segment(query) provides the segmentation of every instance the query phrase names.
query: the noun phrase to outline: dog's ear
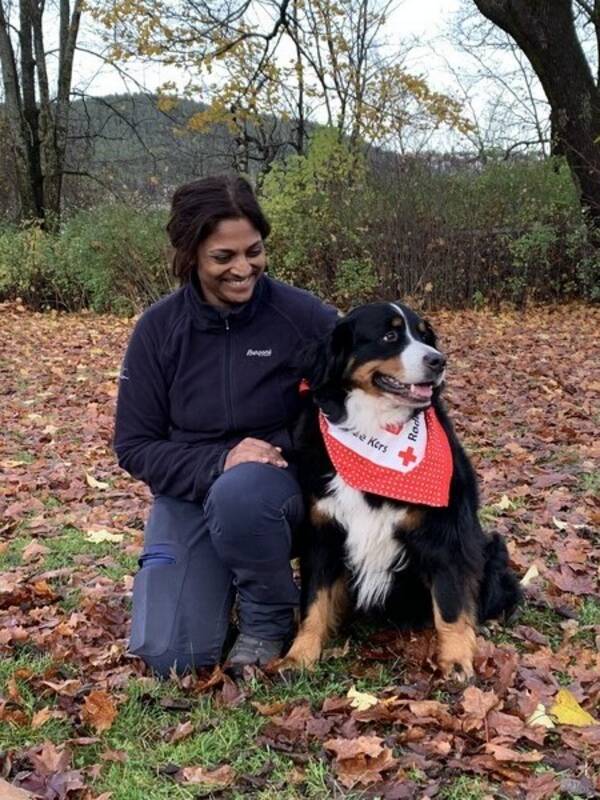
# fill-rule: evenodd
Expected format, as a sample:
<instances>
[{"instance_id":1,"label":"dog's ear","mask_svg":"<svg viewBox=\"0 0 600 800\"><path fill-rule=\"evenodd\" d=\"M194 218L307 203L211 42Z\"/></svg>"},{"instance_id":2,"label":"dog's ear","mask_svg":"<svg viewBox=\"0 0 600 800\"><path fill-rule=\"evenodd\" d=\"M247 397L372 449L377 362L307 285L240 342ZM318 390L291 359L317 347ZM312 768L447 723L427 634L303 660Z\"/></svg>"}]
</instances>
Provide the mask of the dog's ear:
<instances>
[{"instance_id":1,"label":"dog's ear","mask_svg":"<svg viewBox=\"0 0 600 800\"><path fill-rule=\"evenodd\" d=\"M424 319L422 321L425 329L423 338L426 344L430 345L432 347L437 348L437 336L431 324L428 320Z\"/></svg>"},{"instance_id":2,"label":"dog's ear","mask_svg":"<svg viewBox=\"0 0 600 800\"><path fill-rule=\"evenodd\" d=\"M316 401L319 406L333 422L338 422L345 414L345 402L346 391L344 384L344 374L352 351L353 339L352 324L345 319L340 319L336 324L332 331L322 340L312 343L303 353L304 367L303 373L307 379Z\"/></svg>"}]
</instances>

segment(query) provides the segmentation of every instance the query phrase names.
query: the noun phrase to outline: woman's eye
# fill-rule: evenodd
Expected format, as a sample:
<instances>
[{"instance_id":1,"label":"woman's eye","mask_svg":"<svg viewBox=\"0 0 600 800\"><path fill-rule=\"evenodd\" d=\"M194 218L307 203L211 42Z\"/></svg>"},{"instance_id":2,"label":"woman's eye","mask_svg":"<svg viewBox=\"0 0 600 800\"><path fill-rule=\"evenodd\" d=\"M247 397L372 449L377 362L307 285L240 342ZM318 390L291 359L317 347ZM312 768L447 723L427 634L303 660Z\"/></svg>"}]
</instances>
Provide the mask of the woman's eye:
<instances>
[{"instance_id":1,"label":"woman's eye","mask_svg":"<svg viewBox=\"0 0 600 800\"><path fill-rule=\"evenodd\" d=\"M398 332L394 330L390 330L382 337L382 341L388 343L394 342L398 340Z\"/></svg>"},{"instance_id":2,"label":"woman's eye","mask_svg":"<svg viewBox=\"0 0 600 800\"><path fill-rule=\"evenodd\" d=\"M216 262L222 264L226 263L230 260L230 256L226 255L221 255L219 256L215 256L213 257Z\"/></svg>"}]
</instances>

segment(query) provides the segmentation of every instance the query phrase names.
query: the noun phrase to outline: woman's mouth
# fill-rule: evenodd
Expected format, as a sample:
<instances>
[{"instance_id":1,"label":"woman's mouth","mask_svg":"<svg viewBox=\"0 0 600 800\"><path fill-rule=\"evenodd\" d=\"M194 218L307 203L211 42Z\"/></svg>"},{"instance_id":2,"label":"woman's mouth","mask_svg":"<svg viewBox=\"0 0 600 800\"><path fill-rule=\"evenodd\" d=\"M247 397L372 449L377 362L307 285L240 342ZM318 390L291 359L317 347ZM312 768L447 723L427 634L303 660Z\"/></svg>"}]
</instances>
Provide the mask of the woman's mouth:
<instances>
[{"instance_id":1,"label":"woman's mouth","mask_svg":"<svg viewBox=\"0 0 600 800\"><path fill-rule=\"evenodd\" d=\"M243 277L231 276L223 279L223 282L229 286L237 290L241 290L250 287L254 283L256 279L256 275L252 272L251 274Z\"/></svg>"}]
</instances>

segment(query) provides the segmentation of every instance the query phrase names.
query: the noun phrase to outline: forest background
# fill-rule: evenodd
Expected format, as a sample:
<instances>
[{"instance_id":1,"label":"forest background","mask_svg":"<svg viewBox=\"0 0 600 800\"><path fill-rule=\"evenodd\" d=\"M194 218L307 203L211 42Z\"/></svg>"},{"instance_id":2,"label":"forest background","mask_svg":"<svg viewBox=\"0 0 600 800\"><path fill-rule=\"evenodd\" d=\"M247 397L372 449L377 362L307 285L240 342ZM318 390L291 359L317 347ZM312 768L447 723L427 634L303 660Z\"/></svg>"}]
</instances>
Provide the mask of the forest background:
<instances>
[{"instance_id":1,"label":"forest background","mask_svg":"<svg viewBox=\"0 0 600 800\"><path fill-rule=\"evenodd\" d=\"M274 227L269 249L272 274L314 290L341 306L378 297L400 296L428 307L469 307L572 298L597 299L600 294L596 232L598 99L597 84L598 9L586 2L510 4L463 1L443 26L445 33L430 44L432 64L444 60L445 81L423 69L422 43L403 39L388 21L402 27L402 10L386 0L275 0L163 4L160 0L41 3L0 3L0 56L3 100L0 110L0 299L18 298L32 307L134 313L172 288L164 227L172 190L185 181L225 170L250 175ZM129 86L130 92L94 96L76 82L78 48L115 72L114 87ZM147 92L134 76L139 63L175 78ZM420 46L420 70L410 67ZM530 32L544 27L540 42Z\"/></svg>"}]
</instances>

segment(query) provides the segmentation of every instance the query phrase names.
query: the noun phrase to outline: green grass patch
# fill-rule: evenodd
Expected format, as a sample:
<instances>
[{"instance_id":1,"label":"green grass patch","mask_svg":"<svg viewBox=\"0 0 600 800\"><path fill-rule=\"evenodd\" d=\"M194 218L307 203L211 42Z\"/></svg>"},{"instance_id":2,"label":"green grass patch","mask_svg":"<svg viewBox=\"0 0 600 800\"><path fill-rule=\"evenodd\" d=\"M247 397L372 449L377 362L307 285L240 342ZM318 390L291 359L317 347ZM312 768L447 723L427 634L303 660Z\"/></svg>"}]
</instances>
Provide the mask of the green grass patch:
<instances>
[{"instance_id":1,"label":"green grass patch","mask_svg":"<svg viewBox=\"0 0 600 800\"><path fill-rule=\"evenodd\" d=\"M580 474L578 483L579 487L582 491L597 494L600 492L600 470L594 470L594 471Z\"/></svg>"},{"instance_id":2,"label":"green grass patch","mask_svg":"<svg viewBox=\"0 0 600 800\"><path fill-rule=\"evenodd\" d=\"M579 615L579 621L581 625L600 625L600 601L593 598L587 598L582 604Z\"/></svg>"},{"instance_id":3,"label":"green grass patch","mask_svg":"<svg viewBox=\"0 0 600 800\"><path fill-rule=\"evenodd\" d=\"M88 541L84 532L78 529L67 527L59 535L40 538L39 542L50 551L34 565L37 572L47 571L74 566L74 558L81 556L89 556L91 565L104 558L111 559L107 565L98 564L98 571L116 581L121 580L125 574L133 574L137 569L137 557L124 552L122 543L107 542L95 543ZM0 554L0 570L5 571L23 565L22 555L24 550L32 542L32 537L23 535L27 525L25 520L19 528L17 536L12 540L6 551Z\"/></svg>"},{"instance_id":4,"label":"green grass patch","mask_svg":"<svg viewBox=\"0 0 600 800\"><path fill-rule=\"evenodd\" d=\"M466 776L459 776L450 783L442 788L438 796L444 800L484 800L485 796L490 794L490 785L478 778Z\"/></svg>"}]
</instances>

